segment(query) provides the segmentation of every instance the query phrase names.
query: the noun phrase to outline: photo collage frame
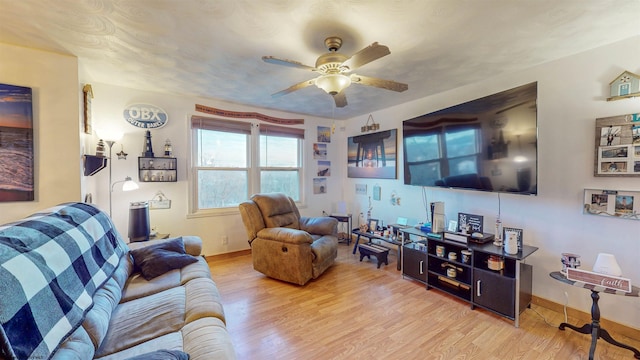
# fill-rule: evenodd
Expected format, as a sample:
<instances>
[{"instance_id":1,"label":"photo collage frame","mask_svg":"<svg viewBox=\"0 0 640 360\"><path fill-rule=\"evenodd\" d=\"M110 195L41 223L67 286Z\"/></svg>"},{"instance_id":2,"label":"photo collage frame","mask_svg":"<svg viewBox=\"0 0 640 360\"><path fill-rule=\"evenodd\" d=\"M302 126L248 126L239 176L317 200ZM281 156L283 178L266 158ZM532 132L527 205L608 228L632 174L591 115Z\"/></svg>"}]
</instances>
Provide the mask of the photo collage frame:
<instances>
[{"instance_id":1,"label":"photo collage frame","mask_svg":"<svg viewBox=\"0 0 640 360\"><path fill-rule=\"evenodd\" d=\"M640 220L640 192L636 191L605 190L601 189L585 189L584 194L584 209L583 213L593 215L607 216L625 219Z\"/></svg>"},{"instance_id":2,"label":"photo collage frame","mask_svg":"<svg viewBox=\"0 0 640 360\"><path fill-rule=\"evenodd\" d=\"M594 176L640 176L640 114L630 114L626 115L596 119L596 139L595 146L596 152L595 157Z\"/></svg>"}]
</instances>

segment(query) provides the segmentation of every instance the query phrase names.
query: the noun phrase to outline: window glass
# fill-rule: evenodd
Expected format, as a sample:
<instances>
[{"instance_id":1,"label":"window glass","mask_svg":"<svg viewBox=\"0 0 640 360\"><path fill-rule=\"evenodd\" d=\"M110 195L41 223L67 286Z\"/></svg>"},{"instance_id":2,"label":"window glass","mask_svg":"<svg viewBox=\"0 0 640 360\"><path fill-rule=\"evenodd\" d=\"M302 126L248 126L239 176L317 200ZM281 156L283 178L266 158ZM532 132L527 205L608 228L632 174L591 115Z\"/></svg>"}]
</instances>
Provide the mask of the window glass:
<instances>
[{"instance_id":1,"label":"window glass","mask_svg":"<svg viewBox=\"0 0 640 360\"><path fill-rule=\"evenodd\" d=\"M199 147L198 148L197 165L203 167L221 167L246 168L248 164L247 157L247 146L248 136L244 134L239 134L226 132L206 130L198 130Z\"/></svg>"},{"instance_id":2,"label":"window glass","mask_svg":"<svg viewBox=\"0 0 640 360\"><path fill-rule=\"evenodd\" d=\"M260 174L261 192L281 192L286 194L293 198L295 201L299 201L299 188L300 180L298 171L276 171L262 170Z\"/></svg>"},{"instance_id":3,"label":"window glass","mask_svg":"<svg viewBox=\"0 0 640 360\"><path fill-rule=\"evenodd\" d=\"M260 135L260 167L299 167L298 150L298 139L276 136L272 136Z\"/></svg>"},{"instance_id":4,"label":"window glass","mask_svg":"<svg viewBox=\"0 0 640 360\"><path fill-rule=\"evenodd\" d=\"M248 188L248 175L247 171L225 170L197 170L198 194L198 209L207 209L238 206L242 201L247 200Z\"/></svg>"}]
</instances>

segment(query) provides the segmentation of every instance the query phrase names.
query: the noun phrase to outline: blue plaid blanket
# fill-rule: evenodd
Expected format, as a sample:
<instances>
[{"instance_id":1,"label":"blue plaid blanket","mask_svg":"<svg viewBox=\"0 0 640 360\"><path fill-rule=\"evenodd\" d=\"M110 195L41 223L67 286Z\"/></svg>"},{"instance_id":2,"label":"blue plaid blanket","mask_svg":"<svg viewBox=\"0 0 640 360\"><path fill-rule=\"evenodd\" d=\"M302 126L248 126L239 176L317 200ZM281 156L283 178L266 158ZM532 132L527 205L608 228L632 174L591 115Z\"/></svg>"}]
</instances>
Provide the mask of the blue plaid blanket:
<instances>
[{"instance_id":1,"label":"blue plaid blanket","mask_svg":"<svg viewBox=\"0 0 640 360\"><path fill-rule=\"evenodd\" d=\"M23 359L49 359L61 342L81 325L86 313L92 306L94 293L113 273L122 255L126 253L126 245L106 214L91 205L80 203L69 203L52 208L14 223L0 226L0 343L2 347L0 357Z\"/></svg>"}]
</instances>

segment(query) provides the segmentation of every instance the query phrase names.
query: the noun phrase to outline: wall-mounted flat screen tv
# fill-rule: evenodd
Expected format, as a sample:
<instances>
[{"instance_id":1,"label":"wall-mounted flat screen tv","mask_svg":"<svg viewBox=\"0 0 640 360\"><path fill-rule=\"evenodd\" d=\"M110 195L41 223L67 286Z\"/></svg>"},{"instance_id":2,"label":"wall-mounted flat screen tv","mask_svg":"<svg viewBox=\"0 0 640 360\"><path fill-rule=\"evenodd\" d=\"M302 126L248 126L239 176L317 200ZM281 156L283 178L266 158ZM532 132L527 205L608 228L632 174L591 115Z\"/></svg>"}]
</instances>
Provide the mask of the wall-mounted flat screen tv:
<instances>
[{"instance_id":1,"label":"wall-mounted flat screen tv","mask_svg":"<svg viewBox=\"0 0 640 360\"><path fill-rule=\"evenodd\" d=\"M530 195L537 195L537 82L529 84L403 121L404 183L410 185L467 189Z\"/></svg>"}]
</instances>

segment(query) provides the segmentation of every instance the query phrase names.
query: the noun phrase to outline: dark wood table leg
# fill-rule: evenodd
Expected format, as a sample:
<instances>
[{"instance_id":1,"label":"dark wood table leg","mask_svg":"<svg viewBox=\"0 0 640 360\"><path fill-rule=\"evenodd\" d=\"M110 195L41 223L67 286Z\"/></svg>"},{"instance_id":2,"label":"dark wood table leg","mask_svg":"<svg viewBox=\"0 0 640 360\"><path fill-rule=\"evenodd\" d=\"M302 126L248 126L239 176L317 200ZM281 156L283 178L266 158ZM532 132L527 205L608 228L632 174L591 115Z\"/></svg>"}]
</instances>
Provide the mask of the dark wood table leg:
<instances>
[{"instance_id":1,"label":"dark wood table leg","mask_svg":"<svg viewBox=\"0 0 640 360\"><path fill-rule=\"evenodd\" d=\"M600 327L600 311L598 303L599 297L598 291L591 290L592 306L591 310L592 322L591 324L586 324L579 328L570 324L564 323L560 324L559 329L563 331L566 327L583 334L590 334L592 339L590 347L589 356L590 360L594 359L595 350L598 338L601 338L613 345L632 351L636 359L640 359L640 351L632 347L614 340L606 330Z\"/></svg>"},{"instance_id":2,"label":"dark wood table leg","mask_svg":"<svg viewBox=\"0 0 640 360\"><path fill-rule=\"evenodd\" d=\"M401 258L402 254L401 250L401 245L398 245L397 254L397 269L398 271L401 270L401 263L402 259Z\"/></svg>"},{"instance_id":3,"label":"dark wood table leg","mask_svg":"<svg viewBox=\"0 0 640 360\"><path fill-rule=\"evenodd\" d=\"M355 254L356 252L357 247L358 247L360 236L360 234L358 234L356 240L354 244L354 246L352 254Z\"/></svg>"},{"instance_id":4,"label":"dark wood table leg","mask_svg":"<svg viewBox=\"0 0 640 360\"><path fill-rule=\"evenodd\" d=\"M609 333L604 329L601 328L598 336L607 342L614 345L631 351L634 352L634 356L636 359L640 359L640 353L637 349L625 344L619 342L613 339Z\"/></svg>"}]
</instances>

